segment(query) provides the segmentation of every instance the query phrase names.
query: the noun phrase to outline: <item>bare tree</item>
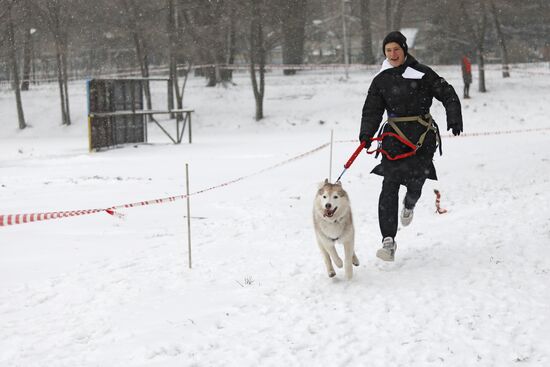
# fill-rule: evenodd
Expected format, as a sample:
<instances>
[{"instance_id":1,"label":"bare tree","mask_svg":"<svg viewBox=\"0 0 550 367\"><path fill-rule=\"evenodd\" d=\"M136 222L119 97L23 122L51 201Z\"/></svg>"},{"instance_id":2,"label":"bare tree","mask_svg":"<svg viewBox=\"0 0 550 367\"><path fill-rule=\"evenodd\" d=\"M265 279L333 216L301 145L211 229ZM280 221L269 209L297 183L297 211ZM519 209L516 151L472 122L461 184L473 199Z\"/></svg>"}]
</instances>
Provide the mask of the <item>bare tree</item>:
<instances>
[{"instance_id":1,"label":"bare tree","mask_svg":"<svg viewBox=\"0 0 550 367\"><path fill-rule=\"evenodd\" d=\"M237 24L238 20L237 18L238 14L235 6L229 6L229 29L227 33L227 38L226 45L227 43L226 64L229 65L234 64L236 52L237 52ZM228 68L222 71L222 81L232 81L232 69Z\"/></svg>"},{"instance_id":2,"label":"bare tree","mask_svg":"<svg viewBox=\"0 0 550 367\"><path fill-rule=\"evenodd\" d=\"M31 12L31 8L29 0L22 0L23 14L24 37L23 46L23 72L21 84L21 90L25 91L29 90L31 69L31 60L34 54L33 49L31 20L32 20Z\"/></svg>"},{"instance_id":3,"label":"bare tree","mask_svg":"<svg viewBox=\"0 0 550 367\"><path fill-rule=\"evenodd\" d=\"M372 48L372 33L371 26L372 18L370 6L370 0L360 0L360 6L361 28L361 35L362 55L363 63L368 64L373 64L375 61Z\"/></svg>"},{"instance_id":4,"label":"bare tree","mask_svg":"<svg viewBox=\"0 0 550 367\"><path fill-rule=\"evenodd\" d=\"M386 33L395 30L400 30L402 21L403 11L406 0L384 0L385 19L385 23Z\"/></svg>"},{"instance_id":5,"label":"bare tree","mask_svg":"<svg viewBox=\"0 0 550 367\"><path fill-rule=\"evenodd\" d=\"M13 75L13 87L15 94L18 117L19 129L25 129L27 126L24 116L19 81L19 66L17 62L17 52L14 22L12 13L14 2L13 0L8 0L5 5L7 6L5 15L7 18L7 35L9 51L9 57Z\"/></svg>"},{"instance_id":6,"label":"bare tree","mask_svg":"<svg viewBox=\"0 0 550 367\"><path fill-rule=\"evenodd\" d=\"M235 52L235 29L236 17L235 8L245 6L234 0L220 0L214 1L190 0L188 8L182 12L183 22L182 26L191 40L188 49L192 50L194 61L208 66L197 69L197 73L206 77L208 81L207 86L211 87L223 82L231 80L232 72L222 68L222 64L233 63Z\"/></svg>"},{"instance_id":7,"label":"bare tree","mask_svg":"<svg viewBox=\"0 0 550 367\"><path fill-rule=\"evenodd\" d=\"M490 6L495 26L496 33L501 50L502 58L502 74L503 78L511 77L510 76L508 61L508 53L507 49L506 44L499 19L498 11L495 5L495 0L490 0Z\"/></svg>"},{"instance_id":8,"label":"bare tree","mask_svg":"<svg viewBox=\"0 0 550 367\"><path fill-rule=\"evenodd\" d=\"M385 10L385 25L386 33L388 33L393 30L392 27L392 0L384 0Z\"/></svg>"},{"instance_id":9,"label":"bare tree","mask_svg":"<svg viewBox=\"0 0 550 367\"><path fill-rule=\"evenodd\" d=\"M230 1L226 0L219 0L216 2L212 2L210 6L213 20L209 28L210 28L211 45L208 49L210 53L210 57L214 62L214 72L213 77L215 85L222 82L222 70L220 66L227 62L229 51L232 47L229 43L233 41L230 37L226 37L226 34L230 34L231 20L229 8L231 7Z\"/></svg>"},{"instance_id":10,"label":"bare tree","mask_svg":"<svg viewBox=\"0 0 550 367\"><path fill-rule=\"evenodd\" d=\"M61 0L45 0L45 4L38 7L41 15L46 21L46 23L54 39L55 47L58 80L61 104L62 120L62 125L71 125L69 102L67 66L68 40L68 24L70 16L68 13L68 4Z\"/></svg>"},{"instance_id":11,"label":"bare tree","mask_svg":"<svg viewBox=\"0 0 550 367\"><path fill-rule=\"evenodd\" d=\"M264 34L264 13L263 9L264 7L263 0L250 0L250 28L249 35L250 43L249 47L250 69L252 85L256 104L256 110L255 117L257 121L261 120L264 117L263 112L263 101L265 89L265 75L266 53ZM259 77L257 74L256 67L258 67Z\"/></svg>"},{"instance_id":12,"label":"bare tree","mask_svg":"<svg viewBox=\"0 0 550 367\"><path fill-rule=\"evenodd\" d=\"M282 34L282 40L283 64L298 65L303 63L305 36L306 13L307 7L307 0L282 0L279 8L280 14ZM285 75L292 75L296 73L296 69L286 69L283 71Z\"/></svg>"},{"instance_id":13,"label":"bare tree","mask_svg":"<svg viewBox=\"0 0 550 367\"><path fill-rule=\"evenodd\" d=\"M402 26L401 26L405 3L406 3L406 0L393 0L396 2L393 4L391 17L392 29L395 30L400 30Z\"/></svg>"},{"instance_id":14,"label":"bare tree","mask_svg":"<svg viewBox=\"0 0 550 367\"><path fill-rule=\"evenodd\" d=\"M475 22L467 11L466 8L465 0L460 0L460 5L467 29L468 29L475 44L477 54L479 82L479 92L486 93L485 76L485 67L484 69L485 62L483 52L484 54L485 39L487 19L486 12L485 0L479 0L477 11L473 14L479 19ZM470 9L475 9L472 4L468 4Z\"/></svg>"},{"instance_id":15,"label":"bare tree","mask_svg":"<svg viewBox=\"0 0 550 367\"><path fill-rule=\"evenodd\" d=\"M190 61L188 62L186 70L184 70L184 78L181 90L179 84L178 59L179 52L177 51L182 49L180 42L177 41L183 37L178 37L178 12L175 6L174 0L167 0L168 16L167 27L168 25L169 51L169 69L171 84L169 94L169 101L173 101L173 93L175 92L177 107L179 109L183 108L183 100L184 92L189 73L192 65Z\"/></svg>"},{"instance_id":16,"label":"bare tree","mask_svg":"<svg viewBox=\"0 0 550 367\"><path fill-rule=\"evenodd\" d=\"M123 0L123 4L128 14L127 21L129 30L132 35L136 52L137 61L143 78L149 78L149 60L147 43L141 25L142 25L141 16L143 14L134 0ZM144 86L144 92L148 110L152 109L152 105L149 81L145 79Z\"/></svg>"},{"instance_id":17,"label":"bare tree","mask_svg":"<svg viewBox=\"0 0 550 367\"><path fill-rule=\"evenodd\" d=\"M177 15L176 10L174 4L174 0L167 0L167 6L168 10L167 15L167 31L169 42L168 48L169 56L169 73L170 77L168 93L168 102L169 108L173 108L174 90L178 95L179 88L178 84L177 61L176 55L177 51L177 34L176 19Z\"/></svg>"}]
</instances>

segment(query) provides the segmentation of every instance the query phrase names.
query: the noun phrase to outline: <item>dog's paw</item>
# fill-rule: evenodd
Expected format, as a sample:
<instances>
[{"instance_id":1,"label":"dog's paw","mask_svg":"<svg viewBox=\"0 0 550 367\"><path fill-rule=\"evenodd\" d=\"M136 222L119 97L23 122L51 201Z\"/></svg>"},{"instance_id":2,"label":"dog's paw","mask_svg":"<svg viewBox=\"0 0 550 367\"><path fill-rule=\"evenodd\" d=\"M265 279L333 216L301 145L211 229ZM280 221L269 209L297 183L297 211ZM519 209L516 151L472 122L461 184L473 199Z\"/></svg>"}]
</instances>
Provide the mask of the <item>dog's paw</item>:
<instances>
[{"instance_id":1,"label":"dog's paw","mask_svg":"<svg viewBox=\"0 0 550 367\"><path fill-rule=\"evenodd\" d=\"M331 278L335 276L336 274L336 272L334 271L330 271L329 273L328 271L328 276Z\"/></svg>"},{"instance_id":2,"label":"dog's paw","mask_svg":"<svg viewBox=\"0 0 550 367\"><path fill-rule=\"evenodd\" d=\"M343 267L343 263L341 259L339 258L337 258L333 260L334 263L338 268L342 268Z\"/></svg>"}]
</instances>

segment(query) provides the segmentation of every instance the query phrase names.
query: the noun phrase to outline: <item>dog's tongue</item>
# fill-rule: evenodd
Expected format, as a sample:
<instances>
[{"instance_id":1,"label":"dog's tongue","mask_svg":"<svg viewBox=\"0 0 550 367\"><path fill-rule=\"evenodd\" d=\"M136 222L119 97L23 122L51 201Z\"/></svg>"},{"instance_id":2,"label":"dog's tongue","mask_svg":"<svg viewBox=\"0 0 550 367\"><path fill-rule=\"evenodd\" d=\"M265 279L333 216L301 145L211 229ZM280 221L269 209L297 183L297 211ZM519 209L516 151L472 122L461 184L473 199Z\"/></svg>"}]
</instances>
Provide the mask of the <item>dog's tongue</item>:
<instances>
[{"instance_id":1,"label":"dog's tongue","mask_svg":"<svg viewBox=\"0 0 550 367\"><path fill-rule=\"evenodd\" d=\"M328 217L332 217L334 214L337 208L336 206L333 210L327 209L325 209L325 211L324 216Z\"/></svg>"}]
</instances>

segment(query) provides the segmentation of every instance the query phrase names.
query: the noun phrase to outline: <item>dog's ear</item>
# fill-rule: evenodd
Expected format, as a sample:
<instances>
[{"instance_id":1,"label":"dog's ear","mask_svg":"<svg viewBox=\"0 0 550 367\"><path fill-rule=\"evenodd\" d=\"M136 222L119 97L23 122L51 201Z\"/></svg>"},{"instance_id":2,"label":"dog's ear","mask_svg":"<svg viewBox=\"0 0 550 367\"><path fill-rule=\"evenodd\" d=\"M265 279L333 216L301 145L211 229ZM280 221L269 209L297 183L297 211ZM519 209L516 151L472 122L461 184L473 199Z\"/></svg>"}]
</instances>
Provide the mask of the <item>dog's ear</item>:
<instances>
[{"instance_id":1,"label":"dog's ear","mask_svg":"<svg viewBox=\"0 0 550 367\"><path fill-rule=\"evenodd\" d=\"M324 184L328 184L329 182L327 177L324 182Z\"/></svg>"},{"instance_id":2,"label":"dog's ear","mask_svg":"<svg viewBox=\"0 0 550 367\"><path fill-rule=\"evenodd\" d=\"M346 196L346 191L344 190L342 186L342 182L341 181L337 181L334 185L335 185L338 192L339 196L343 197Z\"/></svg>"}]
</instances>

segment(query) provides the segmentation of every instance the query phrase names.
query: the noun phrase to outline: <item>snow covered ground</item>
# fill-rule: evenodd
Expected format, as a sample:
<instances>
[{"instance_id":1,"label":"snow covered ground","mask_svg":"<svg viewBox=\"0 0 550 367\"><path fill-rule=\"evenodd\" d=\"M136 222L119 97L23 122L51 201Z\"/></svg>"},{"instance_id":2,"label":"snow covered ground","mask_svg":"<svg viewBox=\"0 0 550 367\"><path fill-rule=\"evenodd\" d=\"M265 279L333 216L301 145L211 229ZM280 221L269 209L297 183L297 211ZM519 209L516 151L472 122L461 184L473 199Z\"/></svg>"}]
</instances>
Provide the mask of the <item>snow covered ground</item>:
<instances>
[{"instance_id":1,"label":"snow covered ground","mask_svg":"<svg viewBox=\"0 0 550 367\"><path fill-rule=\"evenodd\" d=\"M253 121L254 103L248 74L237 74L231 87L204 88L204 80L192 78L186 91L186 103L196 110L193 120L193 144L174 145L153 126L149 126L152 143L93 153L87 151L86 95L84 82L70 84L73 126L61 127L56 85L41 86L23 95L26 118L33 127L18 132L13 92L0 90L0 215L99 208L185 193L185 163L189 164L191 193L245 177L233 183L191 197L193 268L188 268L186 201L127 209L123 220L104 213L0 228L0 366L343 366L550 366L550 70L547 65L514 66L510 79L502 79L496 65L487 72L488 93L479 94L475 77L470 99L463 101L465 136L454 139L444 133L442 157L435 156L440 181L427 181L411 226L398 231L398 250L395 263L383 263L374 256L380 245L376 206L382 179L369 173L377 161L362 153L342 180L351 197L356 229L356 251L361 262L352 281L346 281L340 268L335 278L328 279L312 232L311 207L317 184L329 175L329 148L265 171L261 171L326 143L334 130L333 181L357 144L361 110L373 71L352 71L347 81L341 72L304 72L289 78L273 72L267 79L264 121ZM460 67L435 67L461 93ZM433 188L441 190L445 215L435 214ZM444 109L435 100L432 113L441 126L445 126Z\"/></svg>"}]
</instances>

